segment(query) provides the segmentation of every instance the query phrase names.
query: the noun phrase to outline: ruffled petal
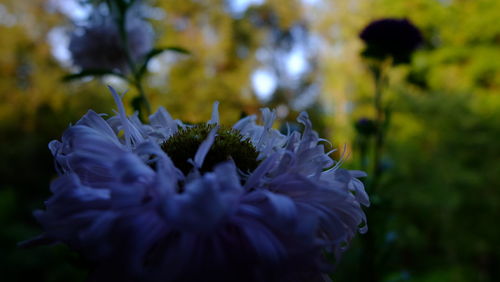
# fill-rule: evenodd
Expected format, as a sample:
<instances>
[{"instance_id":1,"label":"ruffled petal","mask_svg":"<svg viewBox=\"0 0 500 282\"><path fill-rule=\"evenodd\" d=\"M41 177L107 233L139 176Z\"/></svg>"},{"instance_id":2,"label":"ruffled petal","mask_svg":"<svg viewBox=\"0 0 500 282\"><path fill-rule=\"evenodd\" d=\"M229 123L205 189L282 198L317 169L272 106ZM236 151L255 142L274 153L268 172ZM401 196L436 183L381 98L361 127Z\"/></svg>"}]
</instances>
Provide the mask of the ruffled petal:
<instances>
[{"instance_id":1,"label":"ruffled petal","mask_svg":"<svg viewBox=\"0 0 500 282\"><path fill-rule=\"evenodd\" d=\"M160 134L164 140L174 134L178 131L178 124L164 108L160 107L156 113L152 114L149 118L150 124L154 129L156 131Z\"/></svg>"},{"instance_id":2,"label":"ruffled petal","mask_svg":"<svg viewBox=\"0 0 500 282\"><path fill-rule=\"evenodd\" d=\"M101 135L109 138L109 140L117 144L120 144L118 139L112 128L109 125L102 117L92 110L89 110L75 125L80 125L88 127L93 129L97 131Z\"/></svg>"},{"instance_id":3,"label":"ruffled petal","mask_svg":"<svg viewBox=\"0 0 500 282\"><path fill-rule=\"evenodd\" d=\"M123 130L124 132L125 143L127 147L132 148L135 144L139 144L144 141L144 137L141 133L140 127L135 126L131 121L127 118L124 106L121 100L121 98L115 90L109 85L108 88L111 92L118 108L118 115L120 123L116 130Z\"/></svg>"},{"instance_id":4,"label":"ruffled petal","mask_svg":"<svg viewBox=\"0 0 500 282\"><path fill-rule=\"evenodd\" d=\"M89 232L94 233L100 238L105 232L105 226L96 226L95 221L102 217L108 216L103 213L109 206L110 195L109 191L101 189L94 189L82 185L75 173L61 176L52 183L51 190L54 194L46 203L46 211L36 210L34 215L44 228L45 232L45 237L52 238L57 241L63 241L78 249L87 244L84 236L88 236Z\"/></svg>"},{"instance_id":5,"label":"ruffled petal","mask_svg":"<svg viewBox=\"0 0 500 282\"><path fill-rule=\"evenodd\" d=\"M208 121L208 124L213 124L218 125L219 123L219 112L218 110L219 102L217 101L213 103L212 111L212 115L210 121Z\"/></svg>"},{"instance_id":6,"label":"ruffled petal","mask_svg":"<svg viewBox=\"0 0 500 282\"><path fill-rule=\"evenodd\" d=\"M175 226L180 229L189 232L214 232L218 226L222 224L225 219L233 213L240 194L243 190L239 188L237 182L228 184L227 181L221 181L219 177L221 173L227 173L234 178L236 174L235 168L219 167L216 173L207 173L200 178L197 178L185 184L183 193L173 196L169 201L166 207L168 219Z\"/></svg>"},{"instance_id":7,"label":"ruffled petal","mask_svg":"<svg viewBox=\"0 0 500 282\"><path fill-rule=\"evenodd\" d=\"M215 138L217 131L219 127L217 126L211 130L206 138L200 145L195 155L194 160L194 164L197 168L201 168L203 164L204 160L215 140Z\"/></svg>"}]
</instances>

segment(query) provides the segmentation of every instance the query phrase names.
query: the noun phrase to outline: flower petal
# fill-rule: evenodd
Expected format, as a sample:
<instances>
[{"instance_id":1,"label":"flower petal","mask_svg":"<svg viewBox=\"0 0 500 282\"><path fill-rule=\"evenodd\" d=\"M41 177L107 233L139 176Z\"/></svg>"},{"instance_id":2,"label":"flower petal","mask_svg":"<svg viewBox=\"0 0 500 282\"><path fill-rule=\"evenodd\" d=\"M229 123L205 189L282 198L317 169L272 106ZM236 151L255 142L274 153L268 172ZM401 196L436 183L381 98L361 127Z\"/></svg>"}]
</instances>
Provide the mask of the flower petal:
<instances>
[{"instance_id":1,"label":"flower petal","mask_svg":"<svg viewBox=\"0 0 500 282\"><path fill-rule=\"evenodd\" d=\"M219 102L217 101L213 103L212 114L210 121L209 120L208 124L219 124L219 114L218 110Z\"/></svg>"},{"instance_id":2,"label":"flower petal","mask_svg":"<svg viewBox=\"0 0 500 282\"><path fill-rule=\"evenodd\" d=\"M194 163L196 167L197 168L201 168L203 164L204 160L215 140L215 138L217 131L219 127L217 126L211 130L206 138L200 145L195 155L194 159Z\"/></svg>"}]
</instances>

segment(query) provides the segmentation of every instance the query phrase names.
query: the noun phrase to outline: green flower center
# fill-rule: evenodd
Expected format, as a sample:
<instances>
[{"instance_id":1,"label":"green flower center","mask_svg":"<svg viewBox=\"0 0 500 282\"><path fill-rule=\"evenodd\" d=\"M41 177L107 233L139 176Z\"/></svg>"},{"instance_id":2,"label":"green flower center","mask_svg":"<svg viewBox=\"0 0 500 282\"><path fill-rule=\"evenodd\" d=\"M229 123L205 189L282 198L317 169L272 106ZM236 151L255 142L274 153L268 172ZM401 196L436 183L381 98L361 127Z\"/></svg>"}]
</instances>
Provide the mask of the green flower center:
<instances>
[{"instance_id":1,"label":"green flower center","mask_svg":"<svg viewBox=\"0 0 500 282\"><path fill-rule=\"evenodd\" d=\"M247 173L251 172L260 164L257 160L258 152L248 138L242 136L239 131L231 128L220 127L217 132L214 142L204 160L201 170L203 172L212 171L214 166L222 162L232 159L240 170ZM190 172L193 166L188 160L190 159L194 160L195 155L200 145L207 137L209 133L216 125L210 124L199 124L192 127L180 130L164 142L161 146L163 150L172 160L175 165L185 174Z\"/></svg>"}]
</instances>

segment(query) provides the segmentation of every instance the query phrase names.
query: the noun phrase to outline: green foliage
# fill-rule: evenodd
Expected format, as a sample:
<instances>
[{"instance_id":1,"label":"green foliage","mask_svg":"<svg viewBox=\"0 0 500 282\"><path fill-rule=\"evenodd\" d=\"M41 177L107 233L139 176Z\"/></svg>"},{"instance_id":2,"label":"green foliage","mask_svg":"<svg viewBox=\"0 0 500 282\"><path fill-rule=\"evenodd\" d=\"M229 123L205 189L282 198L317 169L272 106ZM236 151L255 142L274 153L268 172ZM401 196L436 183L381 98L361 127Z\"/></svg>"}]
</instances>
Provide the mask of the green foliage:
<instances>
[{"instance_id":1,"label":"green foliage","mask_svg":"<svg viewBox=\"0 0 500 282\"><path fill-rule=\"evenodd\" d=\"M162 48L155 48L153 49L145 56L144 61L140 66L138 70L138 76L141 77L145 75L147 71L148 63L149 65L150 60L166 51L171 51L176 53L189 55L190 53L189 51L180 47L164 47Z\"/></svg>"},{"instance_id":2,"label":"green foliage","mask_svg":"<svg viewBox=\"0 0 500 282\"><path fill-rule=\"evenodd\" d=\"M63 82L67 82L79 79L86 78L99 77L107 75L111 75L119 77L125 80L127 80L127 78L121 74L117 72L110 70L95 69L89 70L91 69L87 69L80 72L72 74L66 75L62 78Z\"/></svg>"}]
</instances>

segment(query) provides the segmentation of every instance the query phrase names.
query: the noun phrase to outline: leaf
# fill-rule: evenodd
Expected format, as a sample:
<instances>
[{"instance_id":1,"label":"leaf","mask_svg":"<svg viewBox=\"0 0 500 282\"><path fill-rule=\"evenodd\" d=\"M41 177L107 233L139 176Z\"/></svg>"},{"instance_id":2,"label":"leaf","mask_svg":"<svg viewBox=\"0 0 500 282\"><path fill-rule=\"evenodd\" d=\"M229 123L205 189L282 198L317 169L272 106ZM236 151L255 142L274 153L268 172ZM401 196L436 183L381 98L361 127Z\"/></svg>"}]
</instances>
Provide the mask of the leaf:
<instances>
[{"instance_id":1,"label":"leaf","mask_svg":"<svg viewBox=\"0 0 500 282\"><path fill-rule=\"evenodd\" d=\"M125 76L120 73L111 70L99 69L87 69L79 72L62 77L62 81L64 82L68 82L74 80L83 78L91 76L96 76L113 75L121 78L125 80L128 80Z\"/></svg>"},{"instance_id":2,"label":"leaf","mask_svg":"<svg viewBox=\"0 0 500 282\"><path fill-rule=\"evenodd\" d=\"M138 72L138 77L142 77L146 71L150 60L160 54L166 51L171 51L187 55L191 54L188 50L180 47L171 46L173 47L168 47L156 48L152 49L145 57L143 63L139 69Z\"/></svg>"},{"instance_id":3,"label":"leaf","mask_svg":"<svg viewBox=\"0 0 500 282\"><path fill-rule=\"evenodd\" d=\"M181 47L177 47L173 46L171 47L167 47L163 48L164 50L162 51L172 51L188 55L192 54L188 50Z\"/></svg>"}]
</instances>

